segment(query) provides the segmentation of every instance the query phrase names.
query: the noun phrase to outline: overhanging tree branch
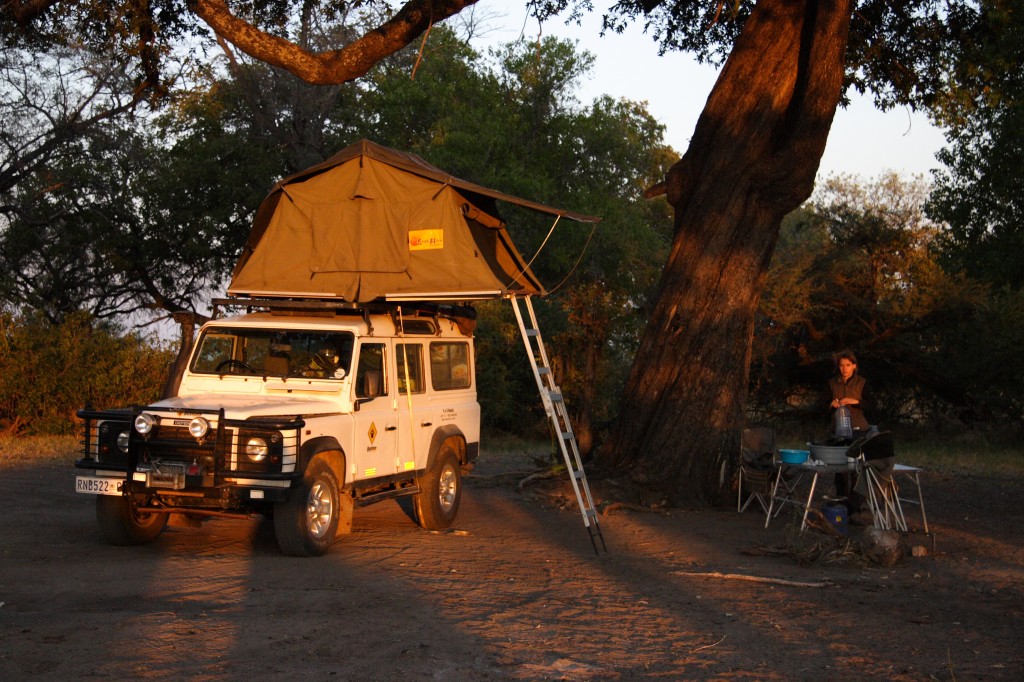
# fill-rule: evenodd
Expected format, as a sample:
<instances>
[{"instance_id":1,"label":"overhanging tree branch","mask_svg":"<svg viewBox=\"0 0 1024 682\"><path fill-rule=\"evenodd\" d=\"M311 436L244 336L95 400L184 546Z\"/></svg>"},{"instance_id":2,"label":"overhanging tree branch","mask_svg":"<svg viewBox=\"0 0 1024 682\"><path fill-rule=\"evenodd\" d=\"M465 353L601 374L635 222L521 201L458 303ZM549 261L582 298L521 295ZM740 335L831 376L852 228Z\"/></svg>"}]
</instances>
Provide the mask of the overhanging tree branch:
<instances>
[{"instance_id":1,"label":"overhanging tree branch","mask_svg":"<svg viewBox=\"0 0 1024 682\"><path fill-rule=\"evenodd\" d=\"M403 48L435 22L440 21L456 14L478 0L412 0L404 5L395 16L342 49L318 53L310 52L283 38L266 33L252 24L232 14L226 0L196 0L192 10L221 37L232 43L240 50L257 59L286 70L310 84L319 85L340 84L354 80L364 75L383 58Z\"/></svg>"}]
</instances>

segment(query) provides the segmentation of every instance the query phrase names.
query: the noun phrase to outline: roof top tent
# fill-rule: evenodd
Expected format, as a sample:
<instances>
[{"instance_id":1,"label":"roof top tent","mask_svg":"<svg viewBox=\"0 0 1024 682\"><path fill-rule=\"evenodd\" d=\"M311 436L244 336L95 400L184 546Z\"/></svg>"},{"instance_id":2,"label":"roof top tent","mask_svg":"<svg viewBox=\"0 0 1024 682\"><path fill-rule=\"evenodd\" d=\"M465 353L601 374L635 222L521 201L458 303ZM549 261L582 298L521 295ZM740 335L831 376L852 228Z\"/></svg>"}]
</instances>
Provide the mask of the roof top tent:
<instances>
[{"instance_id":1,"label":"roof top tent","mask_svg":"<svg viewBox=\"0 0 1024 682\"><path fill-rule=\"evenodd\" d=\"M418 157L363 140L348 146L322 163L279 181L258 209L251 232L233 273L227 294L237 296L339 299L356 304L378 300L403 301L475 300L544 294L543 287L514 245L496 208L499 200L574 221L596 222L600 219L527 201L456 178Z\"/></svg>"},{"instance_id":2,"label":"roof top tent","mask_svg":"<svg viewBox=\"0 0 1024 682\"><path fill-rule=\"evenodd\" d=\"M380 302L413 302L464 301L510 298L544 406L558 440L595 553L604 542L565 404L550 367L530 298L547 293L514 245L496 208L499 200L555 216L594 224L600 219L535 203L455 178L418 157L363 140L349 146L322 163L278 182L258 209L252 230L228 286L229 296L263 300L326 299L352 305Z\"/></svg>"}]
</instances>

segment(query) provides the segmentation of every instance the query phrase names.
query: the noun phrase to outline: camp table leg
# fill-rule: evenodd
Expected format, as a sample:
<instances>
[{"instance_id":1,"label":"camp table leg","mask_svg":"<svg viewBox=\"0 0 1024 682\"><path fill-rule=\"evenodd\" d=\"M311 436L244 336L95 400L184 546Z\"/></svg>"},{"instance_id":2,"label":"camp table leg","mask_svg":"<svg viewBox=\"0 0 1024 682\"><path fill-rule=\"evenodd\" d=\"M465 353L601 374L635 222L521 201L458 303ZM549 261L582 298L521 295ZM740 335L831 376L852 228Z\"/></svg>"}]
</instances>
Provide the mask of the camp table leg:
<instances>
[{"instance_id":1,"label":"camp table leg","mask_svg":"<svg viewBox=\"0 0 1024 682\"><path fill-rule=\"evenodd\" d=\"M801 527L801 533L807 528L807 518L812 502L819 474L819 471L814 471L806 503L804 509Z\"/></svg>"}]
</instances>

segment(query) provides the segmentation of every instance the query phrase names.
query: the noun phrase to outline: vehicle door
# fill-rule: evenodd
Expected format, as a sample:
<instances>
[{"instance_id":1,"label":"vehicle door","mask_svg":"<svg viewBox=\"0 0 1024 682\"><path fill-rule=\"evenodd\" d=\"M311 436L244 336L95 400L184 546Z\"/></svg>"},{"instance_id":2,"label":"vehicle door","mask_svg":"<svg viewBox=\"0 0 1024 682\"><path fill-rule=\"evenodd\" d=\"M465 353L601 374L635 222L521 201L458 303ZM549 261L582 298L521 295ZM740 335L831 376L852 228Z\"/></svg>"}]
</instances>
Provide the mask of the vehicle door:
<instances>
[{"instance_id":1,"label":"vehicle door","mask_svg":"<svg viewBox=\"0 0 1024 682\"><path fill-rule=\"evenodd\" d=\"M438 338L429 342L428 347L429 358L428 367L430 385L429 390L430 400L433 410L435 426L455 425L469 442L478 442L480 411L473 382L473 362L470 341L464 338Z\"/></svg>"},{"instance_id":2,"label":"vehicle door","mask_svg":"<svg viewBox=\"0 0 1024 682\"><path fill-rule=\"evenodd\" d=\"M353 411L354 425L354 443L353 452L349 453L348 474L355 481L390 475L397 472L399 423L394 396L394 383L390 359L391 352L390 344L384 341L368 340L359 343L353 388L357 409Z\"/></svg>"},{"instance_id":3,"label":"vehicle door","mask_svg":"<svg viewBox=\"0 0 1024 682\"><path fill-rule=\"evenodd\" d=\"M407 337L396 344L394 356L397 391L397 407L399 427L399 451L401 455L400 469L407 471L425 468L431 439L439 420L434 407L430 402L427 389L427 377L424 363L425 353L425 342L411 340Z\"/></svg>"}]
</instances>

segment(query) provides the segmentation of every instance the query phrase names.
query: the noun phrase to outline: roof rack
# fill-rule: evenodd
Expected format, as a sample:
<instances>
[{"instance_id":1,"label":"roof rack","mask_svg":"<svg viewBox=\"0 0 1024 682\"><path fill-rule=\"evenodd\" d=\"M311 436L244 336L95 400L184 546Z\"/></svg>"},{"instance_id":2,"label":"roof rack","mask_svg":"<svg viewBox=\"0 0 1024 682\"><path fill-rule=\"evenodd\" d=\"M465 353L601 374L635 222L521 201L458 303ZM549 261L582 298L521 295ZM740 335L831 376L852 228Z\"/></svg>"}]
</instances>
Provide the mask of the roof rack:
<instances>
[{"instance_id":1,"label":"roof rack","mask_svg":"<svg viewBox=\"0 0 1024 682\"><path fill-rule=\"evenodd\" d=\"M305 299L240 297L230 297L212 299L212 317L217 317L218 307L245 307L249 313L257 309L285 311L294 311L311 312L324 311L336 313L352 313L361 314L367 310L387 312L388 306L381 304L362 304L336 299Z\"/></svg>"},{"instance_id":2,"label":"roof rack","mask_svg":"<svg viewBox=\"0 0 1024 682\"><path fill-rule=\"evenodd\" d=\"M370 314L387 314L393 317L400 309L403 315L419 316L435 318L443 317L451 319L457 323L464 333L471 333L475 329L476 311L472 306L424 301L389 302L384 300L361 303L357 303L336 299L299 299L277 298L230 297L212 299L211 320L220 317L220 308L233 307L244 307L249 313L259 309L282 314L335 315L358 315L363 317L372 332L372 325L369 318Z\"/></svg>"}]
</instances>

